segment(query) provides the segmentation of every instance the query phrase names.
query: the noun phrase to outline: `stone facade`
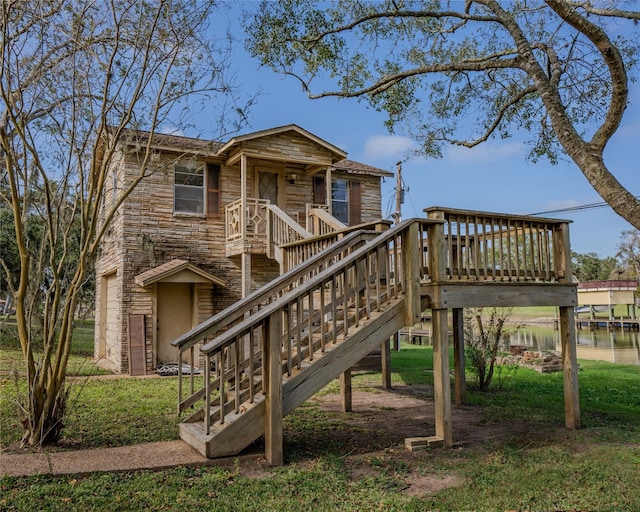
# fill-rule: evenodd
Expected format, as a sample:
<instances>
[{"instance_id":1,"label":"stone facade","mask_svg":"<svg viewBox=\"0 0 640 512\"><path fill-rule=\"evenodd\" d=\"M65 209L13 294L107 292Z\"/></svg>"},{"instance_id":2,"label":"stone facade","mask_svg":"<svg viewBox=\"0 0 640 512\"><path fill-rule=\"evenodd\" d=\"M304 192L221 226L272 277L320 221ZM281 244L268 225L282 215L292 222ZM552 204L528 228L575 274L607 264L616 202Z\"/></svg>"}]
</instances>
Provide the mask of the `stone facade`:
<instances>
[{"instance_id":1,"label":"stone facade","mask_svg":"<svg viewBox=\"0 0 640 512\"><path fill-rule=\"evenodd\" d=\"M233 304L242 297L242 267L239 256L226 256L225 206L241 197L242 164L245 168L247 197L258 197L258 172L277 173L278 207L304 227L306 205L314 201L313 176L318 174L358 181L361 185L361 222L380 220L381 216L381 178L392 173L359 164L338 165L345 157L338 149L293 125L233 139L227 144L209 144L203 149L204 142L186 138L157 136L153 165L156 170L144 178L121 204L102 240L96 264L96 325L95 358L104 366L117 373L130 373L130 360L134 343L142 343L142 351L135 352L144 373L153 372L162 358L171 357L171 348L162 329L178 327L164 324L158 313L167 309L166 289L182 290L175 303L175 315L181 308L191 312L186 319L177 317L176 322L187 330ZM174 163L186 160L219 165L218 213L180 213L174 211ZM107 181L106 202L114 201L141 172L140 148L130 144L121 144ZM279 275L279 264L257 250L252 250L250 289L256 289ZM135 277L178 258L193 265L200 271L161 275L145 287L136 282ZM133 316L144 321L144 331L129 329Z\"/></svg>"}]
</instances>

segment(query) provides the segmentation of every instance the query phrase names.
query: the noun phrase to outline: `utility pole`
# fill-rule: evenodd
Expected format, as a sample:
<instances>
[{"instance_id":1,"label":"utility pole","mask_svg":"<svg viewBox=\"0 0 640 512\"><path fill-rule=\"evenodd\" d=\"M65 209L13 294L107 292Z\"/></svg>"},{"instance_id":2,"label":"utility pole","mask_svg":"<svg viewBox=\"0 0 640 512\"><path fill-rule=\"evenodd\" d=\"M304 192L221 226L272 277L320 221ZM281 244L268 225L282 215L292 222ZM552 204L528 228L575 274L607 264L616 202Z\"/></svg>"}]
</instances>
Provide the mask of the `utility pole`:
<instances>
[{"instance_id":1,"label":"utility pole","mask_svg":"<svg viewBox=\"0 0 640 512\"><path fill-rule=\"evenodd\" d=\"M397 167L396 178L396 186L395 190L396 194L396 207L395 212L393 216L395 224L399 224L401 220L401 206L403 202L403 192L402 179L402 162L400 161L396 163Z\"/></svg>"}]
</instances>

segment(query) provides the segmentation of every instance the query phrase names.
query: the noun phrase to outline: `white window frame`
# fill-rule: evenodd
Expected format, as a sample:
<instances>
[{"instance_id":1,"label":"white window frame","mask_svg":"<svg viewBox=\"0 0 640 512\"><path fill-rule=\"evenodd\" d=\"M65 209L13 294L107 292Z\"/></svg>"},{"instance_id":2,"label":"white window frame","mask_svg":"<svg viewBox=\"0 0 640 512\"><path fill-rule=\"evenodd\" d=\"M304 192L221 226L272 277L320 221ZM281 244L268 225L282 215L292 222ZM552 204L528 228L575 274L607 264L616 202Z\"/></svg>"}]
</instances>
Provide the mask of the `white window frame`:
<instances>
[{"instance_id":1,"label":"white window frame","mask_svg":"<svg viewBox=\"0 0 640 512\"><path fill-rule=\"evenodd\" d=\"M333 178L331 186L331 195L332 215L345 224L349 224L349 182L347 179L337 178ZM337 204L344 204L344 218L337 212L336 205ZM338 197L338 193L342 193L342 185L344 192L344 198Z\"/></svg>"}]
</instances>

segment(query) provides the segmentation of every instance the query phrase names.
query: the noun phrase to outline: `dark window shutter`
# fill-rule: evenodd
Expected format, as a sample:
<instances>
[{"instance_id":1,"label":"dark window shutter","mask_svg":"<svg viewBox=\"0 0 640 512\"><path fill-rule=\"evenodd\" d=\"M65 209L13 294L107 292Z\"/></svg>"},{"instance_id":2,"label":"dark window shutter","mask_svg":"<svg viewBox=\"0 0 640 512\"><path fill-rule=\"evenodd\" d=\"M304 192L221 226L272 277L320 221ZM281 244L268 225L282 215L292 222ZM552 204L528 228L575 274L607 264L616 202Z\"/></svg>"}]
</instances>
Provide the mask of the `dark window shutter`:
<instances>
[{"instance_id":1,"label":"dark window shutter","mask_svg":"<svg viewBox=\"0 0 640 512\"><path fill-rule=\"evenodd\" d=\"M361 216L362 203L361 198L361 182L350 182L349 195L349 224L353 226L362 223Z\"/></svg>"},{"instance_id":2,"label":"dark window shutter","mask_svg":"<svg viewBox=\"0 0 640 512\"><path fill-rule=\"evenodd\" d=\"M207 210L208 216L215 217L220 215L220 166L216 164L207 164Z\"/></svg>"},{"instance_id":3,"label":"dark window shutter","mask_svg":"<svg viewBox=\"0 0 640 512\"><path fill-rule=\"evenodd\" d=\"M133 376L142 375L146 374L146 340L145 315L139 314L131 314L128 318L129 363L129 374Z\"/></svg>"},{"instance_id":4,"label":"dark window shutter","mask_svg":"<svg viewBox=\"0 0 640 512\"><path fill-rule=\"evenodd\" d=\"M320 176L316 176L313 180L314 189L313 190L314 195L313 198L313 203L318 204L325 205L327 196L326 189L326 182L325 178Z\"/></svg>"}]
</instances>

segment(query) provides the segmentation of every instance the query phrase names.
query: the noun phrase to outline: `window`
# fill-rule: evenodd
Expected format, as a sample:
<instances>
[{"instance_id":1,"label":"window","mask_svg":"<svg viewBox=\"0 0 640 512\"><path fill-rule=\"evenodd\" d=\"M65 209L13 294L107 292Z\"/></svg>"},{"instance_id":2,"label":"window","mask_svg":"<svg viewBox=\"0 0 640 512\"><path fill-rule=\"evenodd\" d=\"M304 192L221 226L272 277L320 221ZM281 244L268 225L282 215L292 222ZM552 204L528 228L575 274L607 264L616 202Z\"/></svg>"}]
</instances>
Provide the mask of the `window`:
<instances>
[{"instance_id":1,"label":"window","mask_svg":"<svg viewBox=\"0 0 640 512\"><path fill-rule=\"evenodd\" d=\"M348 191L348 181L343 179L335 179L332 183L332 215L343 223L348 224L349 222Z\"/></svg>"},{"instance_id":2,"label":"window","mask_svg":"<svg viewBox=\"0 0 640 512\"><path fill-rule=\"evenodd\" d=\"M204 213L204 164L195 162L177 162L174 168L174 211L184 213Z\"/></svg>"},{"instance_id":3,"label":"window","mask_svg":"<svg viewBox=\"0 0 640 512\"><path fill-rule=\"evenodd\" d=\"M362 202L361 198L362 192L362 184L357 181L349 181L345 179L336 179L332 180L331 197L332 215L345 224L356 225L362 222L361 218ZM326 198L326 190L324 177L314 177L314 183L313 198L315 204L325 204Z\"/></svg>"}]
</instances>

